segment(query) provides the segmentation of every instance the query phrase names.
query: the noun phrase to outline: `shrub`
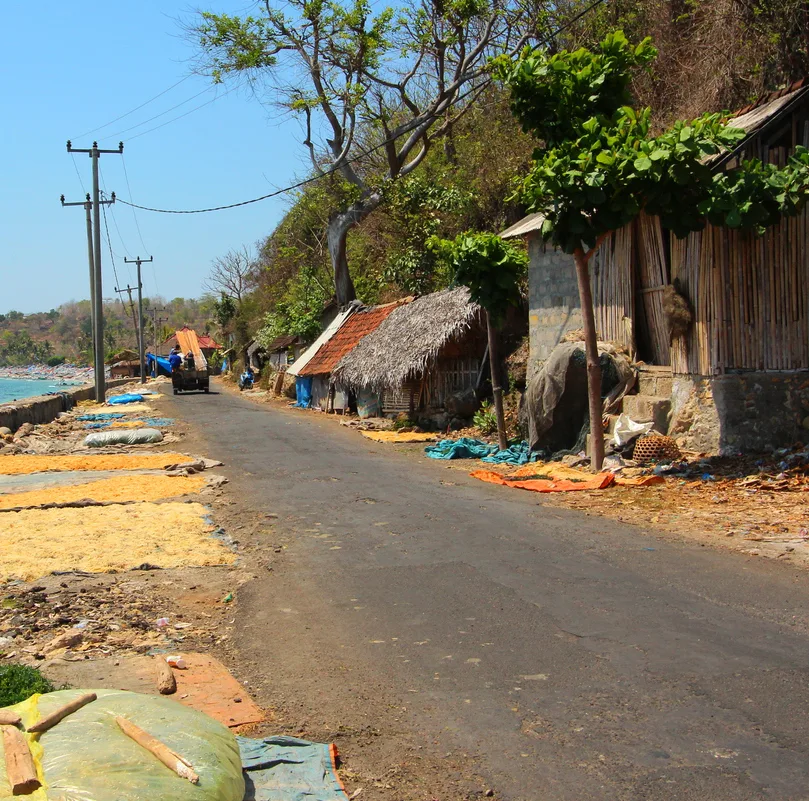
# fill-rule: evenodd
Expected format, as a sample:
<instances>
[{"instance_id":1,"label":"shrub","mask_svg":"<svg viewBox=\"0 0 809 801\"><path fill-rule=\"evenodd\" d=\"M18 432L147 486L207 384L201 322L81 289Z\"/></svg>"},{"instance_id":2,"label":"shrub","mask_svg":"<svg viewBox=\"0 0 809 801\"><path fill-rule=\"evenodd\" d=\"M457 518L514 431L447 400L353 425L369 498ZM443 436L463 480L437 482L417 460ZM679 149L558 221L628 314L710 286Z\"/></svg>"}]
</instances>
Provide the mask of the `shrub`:
<instances>
[{"instance_id":1,"label":"shrub","mask_svg":"<svg viewBox=\"0 0 809 801\"><path fill-rule=\"evenodd\" d=\"M24 701L35 693L46 693L51 692L56 688L35 668L17 664L0 666L0 707L9 706Z\"/></svg>"},{"instance_id":2,"label":"shrub","mask_svg":"<svg viewBox=\"0 0 809 801\"><path fill-rule=\"evenodd\" d=\"M491 402L487 401L483 401L480 407L473 417L473 425L480 430L481 434L488 435L494 433L497 429L497 421L496 412Z\"/></svg>"}]
</instances>

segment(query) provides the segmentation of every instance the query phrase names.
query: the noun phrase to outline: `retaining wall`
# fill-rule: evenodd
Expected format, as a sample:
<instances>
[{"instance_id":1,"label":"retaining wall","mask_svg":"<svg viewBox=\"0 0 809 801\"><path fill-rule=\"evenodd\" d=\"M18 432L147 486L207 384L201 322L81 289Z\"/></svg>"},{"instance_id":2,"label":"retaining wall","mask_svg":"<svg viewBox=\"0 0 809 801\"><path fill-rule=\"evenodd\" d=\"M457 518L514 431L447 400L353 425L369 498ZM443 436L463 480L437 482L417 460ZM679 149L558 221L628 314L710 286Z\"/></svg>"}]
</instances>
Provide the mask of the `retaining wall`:
<instances>
[{"instance_id":1,"label":"retaining wall","mask_svg":"<svg viewBox=\"0 0 809 801\"><path fill-rule=\"evenodd\" d=\"M6 404L0 405L0 427L8 427L13 432L25 423L40 424L48 423L54 420L61 412L66 411L80 401L91 400L95 398L95 386L87 385L57 394L52 394L32 397ZM106 383L107 389L123 385L139 379L125 378L108 380Z\"/></svg>"}]
</instances>

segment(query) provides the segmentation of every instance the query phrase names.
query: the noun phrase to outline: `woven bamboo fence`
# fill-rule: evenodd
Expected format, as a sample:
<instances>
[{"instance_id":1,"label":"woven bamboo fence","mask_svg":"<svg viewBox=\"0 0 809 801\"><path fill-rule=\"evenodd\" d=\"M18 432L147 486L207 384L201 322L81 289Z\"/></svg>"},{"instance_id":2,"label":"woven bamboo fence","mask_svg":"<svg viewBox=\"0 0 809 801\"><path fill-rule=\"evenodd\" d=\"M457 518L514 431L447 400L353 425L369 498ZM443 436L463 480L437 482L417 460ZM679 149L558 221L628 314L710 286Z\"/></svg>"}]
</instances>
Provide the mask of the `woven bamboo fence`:
<instances>
[{"instance_id":1,"label":"woven bamboo fence","mask_svg":"<svg viewBox=\"0 0 809 801\"><path fill-rule=\"evenodd\" d=\"M635 352L631 322L634 316L634 289L635 283L632 227L628 226L610 235L602 244L593 256L591 263L591 282L595 312L596 329L601 340L614 343L621 346L630 352Z\"/></svg>"}]
</instances>

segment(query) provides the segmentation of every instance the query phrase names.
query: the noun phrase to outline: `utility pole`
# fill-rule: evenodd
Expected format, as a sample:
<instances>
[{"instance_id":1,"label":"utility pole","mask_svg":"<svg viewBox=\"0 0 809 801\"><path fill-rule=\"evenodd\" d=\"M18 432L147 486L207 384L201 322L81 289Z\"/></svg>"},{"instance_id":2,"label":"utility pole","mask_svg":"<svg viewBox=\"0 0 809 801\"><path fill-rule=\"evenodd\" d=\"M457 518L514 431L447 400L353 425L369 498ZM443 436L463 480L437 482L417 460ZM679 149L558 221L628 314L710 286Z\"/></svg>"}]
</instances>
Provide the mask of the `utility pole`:
<instances>
[{"instance_id":1,"label":"utility pole","mask_svg":"<svg viewBox=\"0 0 809 801\"><path fill-rule=\"evenodd\" d=\"M127 284L127 288L120 289L116 287L114 291L118 294L128 293L130 312L132 316L134 333L137 339L138 333L138 325L135 314L134 302L132 296L132 290L135 289ZM122 307L123 305L123 301L121 297Z\"/></svg>"},{"instance_id":2,"label":"utility pole","mask_svg":"<svg viewBox=\"0 0 809 801\"><path fill-rule=\"evenodd\" d=\"M95 355L95 344L97 340L97 331L95 301L95 277L93 243L93 229L91 213L93 205L89 193L86 193L86 201L78 202L66 202L63 194L60 198L63 207L72 206L83 206L86 213L86 220L88 251L90 294L91 314L91 324L93 347L93 351ZM115 201L115 193L113 192L109 201L101 201L102 204L110 205Z\"/></svg>"},{"instance_id":3,"label":"utility pole","mask_svg":"<svg viewBox=\"0 0 809 801\"><path fill-rule=\"evenodd\" d=\"M147 313L152 314L153 328L153 343L154 355L157 356L157 332L158 324L162 324L165 320L167 322L168 318L159 318L158 320L157 314L166 310L165 307L155 307L147 309Z\"/></svg>"},{"instance_id":4,"label":"utility pole","mask_svg":"<svg viewBox=\"0 0 809 801\"><path fill-rule=\"evenodd\" d=\"M121 141L117 150L109 150L99 149L97 142L93 142L92 149L74 149L70 140L66 144L68 153L87 153L92 161L92 170L93 182L92 201L93 205L94 285L95 294L93 300L95 323L95 346L94 361L95 383L95 396L96 402L103 403L105 399L105 374L103 338L104 327L103 314L103 299L101 257L100 208L99 172L98 161L101 154L122 154L124 145Z\"/></svg>"},{"instance_id":5,"label":"utility pole","mask_svg":"<svg viewBox=\"0 0 809 801\"><path fill-rule=\"evenodd\" d=\"M124 263L135 263L137 267L138 314L138 344L140 363L140 368L141 384L145 383L145 356L143 330L143 313L142 290L141 267L142 263L148 263L153 261L152 255L147 259L143 259L139 256L134 260L130 260L124 257Z\"/></svg>"}]
</instances>

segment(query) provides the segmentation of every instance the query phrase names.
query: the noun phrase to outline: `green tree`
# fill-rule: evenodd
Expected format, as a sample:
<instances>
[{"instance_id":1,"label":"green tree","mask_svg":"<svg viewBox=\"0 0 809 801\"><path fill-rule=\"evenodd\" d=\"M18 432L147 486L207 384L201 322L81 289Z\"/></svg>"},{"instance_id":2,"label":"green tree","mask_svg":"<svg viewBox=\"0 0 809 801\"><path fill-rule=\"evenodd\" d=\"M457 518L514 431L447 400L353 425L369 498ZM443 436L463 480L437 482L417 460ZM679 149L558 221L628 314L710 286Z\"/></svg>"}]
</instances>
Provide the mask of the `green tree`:
<instances>
[{"instance_id":1,"label":"green tree","mask_svg":"<svg viewBox=\"0 0 809 801\"><path fill-rule=\"evenodd\" d=\"M541 34L548 15L542 2L523 3L518 0L406 0L396 11L387 8L375 14L367 0L289 0L280 11L265 0L260 16L239 18L225 14L201 13L193 31L199 43L203 65L217 82L236 72L265 82L281 106L299 116L305 133L303 140L316 175L338 172L346 187L344 203L334 208L327 222L327 240L338 303L345 304L357 296L347 261L347 233L383 203L385 185L409 174L421 164L433 142L447 134L490 83L489 58L500 53L516 53Z\"/></svg>"},{"instance_id":2,"label":"green tree","mask_svg":"<svg viewBox=\"0 0 809 801\"><path fill-rule=\"evenodd\" d=\"M542 237L574 256L582 308L586 350L593 469L601 468L604 452L600 390L601 381L588 262L606 236L634 220L642 210L659 217L662 225L679 237L703 228L706 222L760 232L784 215L798 214L809 195L809 151L800 147L784 169L755 160L747 161L737 170L714 174L708 159L744 139L744 131L727 127L719 114L708 114L690 122L679 122L659 136L651 134L651 109L634 110L630 105L629 84L634 71L653 62L657 52L648 39L633 47L620 30L607 36L597 50L562 51L556 54L525 51L515 63L502 58L498 71L511 89L513 114L540 141L531 170L521 183L520 193L529 210L544 214Z\"/></svg>"},{"instance_id":3,"label":"green tree","mask_svg":"<svg viewBox=\"0 0 809 801\"><path fill-rule=\"evenodd\" d=\"M508 447L505 425L499 360L498 331L509 309L518 304L520 297L520 285L525 275L528 257L524 250L492 233L474 233L468 232L457 237L454 241L433 239L429 247L448 263L455 283L469 287L471 299L480 305L486 312L490 370L497 423L499 447L502 451Z\"/></svg>"}]
</instances>

